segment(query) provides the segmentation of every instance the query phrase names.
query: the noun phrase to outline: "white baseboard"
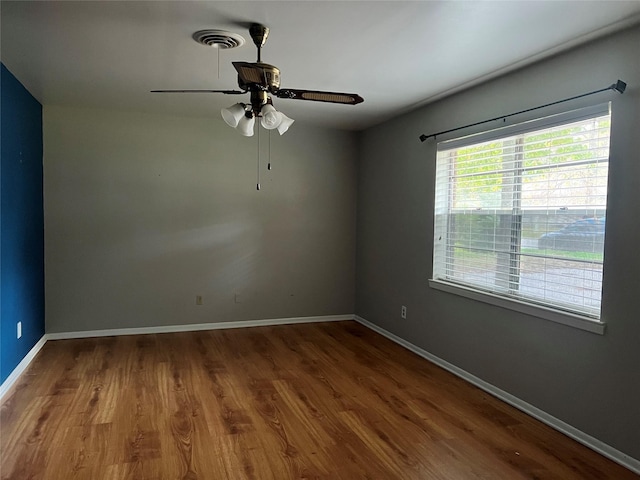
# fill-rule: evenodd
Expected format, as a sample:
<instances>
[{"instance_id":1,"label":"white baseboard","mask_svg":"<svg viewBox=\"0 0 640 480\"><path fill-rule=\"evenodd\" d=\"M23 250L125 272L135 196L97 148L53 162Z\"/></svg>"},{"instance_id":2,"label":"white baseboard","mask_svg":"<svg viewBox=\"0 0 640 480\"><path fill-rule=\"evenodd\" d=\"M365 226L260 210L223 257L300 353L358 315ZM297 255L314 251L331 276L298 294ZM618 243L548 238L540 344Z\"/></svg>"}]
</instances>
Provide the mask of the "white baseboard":
<instances>
[{"instance_id":1,"label":"white baseboard","mask_svg":"<svg viewBox=\"0 0 640 480\"><path fill-rule=\"evenodd\" d=\"M1 402L4 396L18 379L45 344L47 340L47 336L45 333L41 338L31 349L0 386L0 400Z\"/></svg>"},{"instance_id":2,"label":"white baseboard","mask_svg":"<svg viewBox=\"0 0 640 480\"><path fill-rule=\"evenodd\" d=\"M355 314L354 319L365 326L437 365L499 399L509 404L584 445L634 472L640 475L640 460L634 458L558 419L530 404L446 361L399 337Z\"/></svg>"},{"instance_id":3,"label":"white baseboard","mask_svg":"<svg viewBox=\"0 0 640 480\"><path fill-rule=\"evenodd\" d=\"M47 333L47 340L71 339L97 337L146 334L167 333L197 331L254 327L263 326L272 326L290 324L315 323L322 322L354 320L354 314L346 314L344 315L336 315L280 318L257 320L222 322L197 324L128 328L67 332Z\"/></svg>"}]
</instances>

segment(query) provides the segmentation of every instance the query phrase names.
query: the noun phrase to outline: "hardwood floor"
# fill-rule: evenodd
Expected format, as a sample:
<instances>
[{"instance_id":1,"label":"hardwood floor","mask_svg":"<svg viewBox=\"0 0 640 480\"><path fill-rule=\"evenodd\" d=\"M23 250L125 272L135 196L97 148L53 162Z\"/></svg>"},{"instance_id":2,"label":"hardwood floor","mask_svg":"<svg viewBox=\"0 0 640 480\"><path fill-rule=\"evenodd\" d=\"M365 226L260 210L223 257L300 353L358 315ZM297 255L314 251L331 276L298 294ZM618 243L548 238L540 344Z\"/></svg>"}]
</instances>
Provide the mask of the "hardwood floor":
<instances>
[{"instance_id":1,"label":"hardwood floor","mask_svg":"<svg viewBox=\"0 0 640 480\"><path fill-rule=\"evenodd\" d=\"M638 476L353 321L327 323L183 333L111 337L48 342L1 406L1 479L28 479L168 479L172 480L265 479L495 479L630 479Z\"/></svg>"}]
</instances>

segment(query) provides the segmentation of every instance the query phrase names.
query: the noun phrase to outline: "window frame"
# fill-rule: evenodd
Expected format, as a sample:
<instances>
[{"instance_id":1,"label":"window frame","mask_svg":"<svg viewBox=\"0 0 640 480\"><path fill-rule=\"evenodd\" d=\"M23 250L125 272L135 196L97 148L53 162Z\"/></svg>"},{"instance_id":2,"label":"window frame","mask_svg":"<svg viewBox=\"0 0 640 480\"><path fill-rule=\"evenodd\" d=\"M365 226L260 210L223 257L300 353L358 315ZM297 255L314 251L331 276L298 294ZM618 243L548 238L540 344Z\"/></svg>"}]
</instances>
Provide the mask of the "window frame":
<instances>
[{"instance_id":1,"label":"window frame","mask_svg":"<svg viewBox=\"0 0 640 480\"><path fill-rule=\"evenodd\" d=\"M433 209L434 217L434 244L432 270L429 286L434 289L468 298L576 328L598 334L604 335L606 324L602 319L602 310L599 318L576 312L567 311L558 306L538 304L533 300L521 299L484 290L479 286L475 288L471 286L448 281L442 278L435 278L435 274L438 260L435 256L435 235L437 228L438 206L436 202ZM467 147L485 142L523 134L530 132L588 119L607 114L613 117L611 110L611 102L607 102L530 120L512 125L439 142L437 146L437 152ZM611 160L611 147L609 147L609 163ZM517 145L513 152L518 152ZM448 226L445 231L448 235Z\"/></svg>"}]
</instances>

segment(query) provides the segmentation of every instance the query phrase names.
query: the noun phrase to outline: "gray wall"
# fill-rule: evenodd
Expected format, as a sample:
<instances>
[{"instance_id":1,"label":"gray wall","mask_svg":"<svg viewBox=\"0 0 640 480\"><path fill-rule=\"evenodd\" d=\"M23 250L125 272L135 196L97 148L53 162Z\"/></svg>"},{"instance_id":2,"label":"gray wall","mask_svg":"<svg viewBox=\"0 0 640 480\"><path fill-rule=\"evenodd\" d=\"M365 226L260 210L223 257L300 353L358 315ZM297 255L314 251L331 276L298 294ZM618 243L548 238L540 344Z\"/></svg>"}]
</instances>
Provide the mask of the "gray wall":
<instances>
[{"instance_id":1,"label":"gray wall","mask_svg":"<svg viewBox=\"0 0 640 480\"><path fill-rule=\"evenodd\" d=\"M637 248L640 243L640 196L638 192L640 169L640 26L582 47L417 110L362 133L359 169L358 200L356 313L366 319L635 458L640 460L640 255ZM628 91L622 96L612 93L562 106L570 108L613 99L613 119L602 315L608 326L604 337L432 289L428 285L432 265L435 152L435 141L419 142L418 136L505 114L601 88L620 78L628 83ZM401 304L408 306L408 319L400 319Z\"/></svg>"},{"instance_id":2,"label":"gray wall","mask_svg":"<svg viewBox=\"0 0 640 480\"><path fill-rule=\"evenodd\" d=\"M187 118L48 106L44 107L44 165L46 269L46 332L171 325L354 313L356 198L356 134L294 124L286 135L271 134L272 172L266 172L268 137L262 132L262 191L256 191L257 137L244 138L218 118ZM204 305L195 306L195 295L203 295Z\"/></svg>"}]
</instances>

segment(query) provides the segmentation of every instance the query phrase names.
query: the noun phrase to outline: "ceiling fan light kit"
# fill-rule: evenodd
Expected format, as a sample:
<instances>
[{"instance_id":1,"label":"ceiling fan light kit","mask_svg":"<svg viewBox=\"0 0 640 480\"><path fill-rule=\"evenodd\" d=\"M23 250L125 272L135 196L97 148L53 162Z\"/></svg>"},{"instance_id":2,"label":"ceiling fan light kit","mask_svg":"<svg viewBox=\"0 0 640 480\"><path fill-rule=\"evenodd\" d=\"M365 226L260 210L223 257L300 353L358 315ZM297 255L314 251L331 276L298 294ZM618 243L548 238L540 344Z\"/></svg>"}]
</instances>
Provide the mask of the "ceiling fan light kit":
<instances>
[{"instance_id":1,"label":"ceiling fan light kit","mask_svg":"<svg viewBox=\"0 0 640 480\"><path fill-rule=\"evenodd\" d=\"M239 130L243 136L252 136L256 118L260 118L260 125L267 130L277 129L280 135L284 134L295 121L274 108L271 97L353 105L363 102L363 98L356 94L295 89L280 89L280 70L275 66L262 62L261 51L269 35L269 27L255 23L249 27L249 33L257 49L257 59L256 63L244 62L231 62L238 73L238 85L241 90L153 90L152 93L221 93L229 95L250 93L250 104L238 103L221 110L222 117L228 125ZM239 47L245 43L243 36L222 30L209 29L195 32L192 37L199 44L227 49Z\"/></svg>"},{"instance_id":2,"label":"ceiling fan light kit","mask_svg":"<svg viewBox=\"0 0 640 480\"><path fill-rule=\"evenodd\" d=\"M238 129L243 136L253 136L253 127L255 123L255 115L250 105L242 103L237 103L220 111L223 119L230 127ZM258 116L261 118L260 124L267 130L277 129L280 135L284 134L295 121L281 112L277 111L269 102L262 107Z\"/></svg>"}]
</instances>

